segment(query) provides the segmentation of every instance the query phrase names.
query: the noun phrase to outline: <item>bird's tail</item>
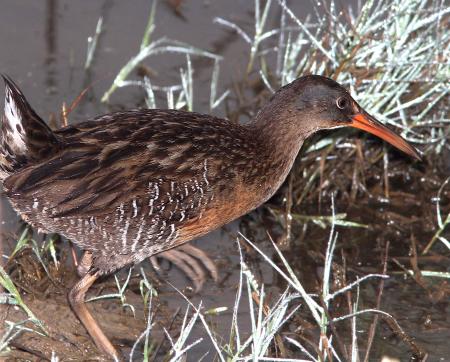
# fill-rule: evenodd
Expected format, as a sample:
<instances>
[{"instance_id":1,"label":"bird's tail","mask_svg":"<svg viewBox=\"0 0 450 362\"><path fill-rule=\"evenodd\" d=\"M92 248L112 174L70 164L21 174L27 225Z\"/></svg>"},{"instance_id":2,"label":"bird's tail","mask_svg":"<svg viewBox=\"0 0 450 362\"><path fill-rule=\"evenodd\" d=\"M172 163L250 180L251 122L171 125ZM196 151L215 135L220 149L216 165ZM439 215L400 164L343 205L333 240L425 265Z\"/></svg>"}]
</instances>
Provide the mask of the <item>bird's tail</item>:
<instances>
[{"instance_id":1,"label":"bird's tail","mask_svg":"<svg viewBox=\"0 0 450 362\"><path fill-rule=\"evenodd\" d=\"M31 162L35 162L47 157L58 149L60 145L58 138L54 133L40 117L36 113L26 100L23 94L17 86L9 77L2 75L5 83L5 102L4 113L1 117L0 140L0 183L11 174L17 171Z\"/></svg>"}]
</instances>

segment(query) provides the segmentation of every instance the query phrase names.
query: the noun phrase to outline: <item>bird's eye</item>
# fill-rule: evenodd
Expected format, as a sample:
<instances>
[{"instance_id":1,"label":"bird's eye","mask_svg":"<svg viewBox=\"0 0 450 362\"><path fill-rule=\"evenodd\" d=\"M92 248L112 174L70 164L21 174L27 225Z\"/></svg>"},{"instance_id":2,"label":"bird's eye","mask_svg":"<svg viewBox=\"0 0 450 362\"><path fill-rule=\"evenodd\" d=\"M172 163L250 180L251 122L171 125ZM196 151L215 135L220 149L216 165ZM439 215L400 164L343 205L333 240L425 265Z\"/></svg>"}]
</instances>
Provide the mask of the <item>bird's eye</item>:
<instances>
[{"instance_id":1,"label":"bird's eye","mask_svg":"<svg viewBox=\"0 0 450 362\"><path fill-rule=\"evenodd\" d=\"M339 109L345 109L348 105L348 101L346 97L340 97L336 100L336 104Z\"/></svg>"}]
</instances>

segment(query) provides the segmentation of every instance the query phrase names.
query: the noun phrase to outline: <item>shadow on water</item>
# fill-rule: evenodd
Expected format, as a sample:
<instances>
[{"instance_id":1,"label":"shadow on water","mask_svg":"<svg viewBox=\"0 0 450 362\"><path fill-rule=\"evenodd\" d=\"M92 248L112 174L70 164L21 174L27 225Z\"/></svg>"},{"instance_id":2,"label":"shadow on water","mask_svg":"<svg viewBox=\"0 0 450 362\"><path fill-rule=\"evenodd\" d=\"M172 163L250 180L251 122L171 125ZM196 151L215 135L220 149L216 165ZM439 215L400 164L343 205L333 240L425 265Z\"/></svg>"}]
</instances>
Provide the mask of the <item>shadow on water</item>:
<instances>
[{"instance_id":1,"label":"shadow on water","mask_svg":"<svg viewBox=\"0 0 450 362\"><path fill-rule=\"evenodd\" d=\"M137 51L149 11L148 0L129 2L113 1L79 2L55 0L47 0L44 5L40 2L10 2L0 14L0 70L16 80L38 112L47 119L59 120L59 110L63 102L72 102L87 86L93 86L88 95L70 115L72 122L120 108L130 108L144 105L143 94L136 88L128 87L115 93L110 106L100 103L99 99L121 67ZM380 188L383 171L380 166L366 171L367 194L354 199L344 194L337 195L337 212L347 212L347 219L370 225L368 229L338 228L339 238L335 261L342 264L344 258L350 278L381 271L382 255L386 242L390 242L388 272L392 277L386 281L382 297L381 309L395 316L402 327L411 336L430 354L430 361L444 360L450 356L450 315L448 301L449 286L445 280L425 279L421 282L404 276L403 268L412 269L412 244L425 245L435 232L435 206L432 200L449 170L450 158L448 154L442 160L413 168L403 159L395 158L390 170L390 197L387 203ZM44 338L25 332L12 342L12 359L37 357L48 359L53 350L60 357L93 358L97 352L88 336L71 312L66 301L66 292L76 279L67 242L59 245L62 263L59 270L51 268L52 281L45 273L29 249L25 249L15 261L12 277L23 294L27 304L49 328L50 337ZM253 2L234 0L231 6L229 1L203 1L182 3L181 10L174 11L170 1L160 3L155 37L167 36L222 55L227 61L223 62L219 83L232 87L232 81L244 77L238 70L246 68L248 48L236 35L212 24L212 20L217 14L251 28ZM283 233L274 223L273 215L267 208L279 209L286 191L286 185L269 205L195 242L218 262L221 278L218 284L208 281L200 295L190 295L194 306L202 302L205 309L227 306L226 312L208 318L217 334L228 340L239 276L239 254L235 238L239 229L260 243L268 256L274 252L264 231L278 237ZM91 303L97 318L115 344L122 345L127 352L146 326L146 311L143 306L139 286L140 278L132 277L125 302L136 306L135 316L116 299ZM294 223L291 247L286 253L292 266L308 291L315 292L319 288L329 230L310 224ZM163 264L169 270L162 276L153 275L152 281L160 280L158 299L154 306L155 315L152 336L162 358L170 346L162 331L162 326L176 337L187 303L165 280L189 294L188 282L179 270ZM374 343L374 361L385 355L401 358L411 356L408 346L385 325L381 324ZM178 69L185 64L184 56L164 56L152 57L153 82L168 86L178 81ZM274 295L284 290L285 283L273 269L253 252L244 248L246 256L255 273ZM195 82L206 86L197 87L195 111L208 112L209 84L213 65L203 60L194 60ZM18 218L4 199L2 205L2 236L5 255L15 245ZM305 215L329 214L329 196L334 190L329 187L319 205L317 195L311 194L294 212ZM86 39L93 34L99 15L103 16L105 27L100 39L93 66L88 73L83 68L86 55ZM209 356L213 356L213 347L202 326L198 323L188 339L192 342L199 338L205 339L190 351L188 361L195 361L209 351ZM420 269L433 270L448 267L449 256L443 252L418 258ZM285 328L286 335L300 333L307 336L318 332L300 316ZM373 308L379 282L366 282L361 289L361 305ZM239 311L239 321L243 336L251 332L248 304L243 302ZM114 293L115 280L110 276L94 287L92 295ZM8 320L19 320L24 318L17 310L9 309ZM336 190L347 190L351 177L342 184L336 179ZM345 163L339 171L350 175L353 164ZM447 191L440 205L448 211L450 202ZM297 13L309 13L309 6L295 5ZM347 301L344 296L335 309L345 311ZM368 318L358 321L366 331L372 320ZM227 110L222 106L217 115L224 116ZM297 179L295 189L302 189L302 181ZM150 265L144 264L145 270L152 276ZM157 98L158 105L165 105L163 98Z\"/></svg>"}]
</instances>

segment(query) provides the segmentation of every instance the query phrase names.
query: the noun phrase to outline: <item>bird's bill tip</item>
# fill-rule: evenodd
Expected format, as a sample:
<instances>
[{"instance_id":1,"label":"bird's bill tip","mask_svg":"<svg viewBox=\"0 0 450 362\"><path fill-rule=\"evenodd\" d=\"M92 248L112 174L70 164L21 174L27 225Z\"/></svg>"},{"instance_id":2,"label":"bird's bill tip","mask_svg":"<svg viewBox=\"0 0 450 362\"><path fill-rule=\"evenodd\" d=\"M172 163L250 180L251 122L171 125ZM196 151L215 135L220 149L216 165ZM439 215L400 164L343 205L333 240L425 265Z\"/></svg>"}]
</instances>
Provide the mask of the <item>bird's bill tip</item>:
<instances>
[{"instance_id":1,"label":"bird's bill tip","mask_svg":"<svg viewBox=\"0 0 450 362\"><path fill-rule=\"evenodd\" d=\"M366 113L361 112L353 116L350 126L359 129L363 130L372 134L384 140L405 153L421 161L422 159L418 151L412 146L404 139L400 136L388 128L378 121L373 117Z\"/></svg>"}]
</instances>

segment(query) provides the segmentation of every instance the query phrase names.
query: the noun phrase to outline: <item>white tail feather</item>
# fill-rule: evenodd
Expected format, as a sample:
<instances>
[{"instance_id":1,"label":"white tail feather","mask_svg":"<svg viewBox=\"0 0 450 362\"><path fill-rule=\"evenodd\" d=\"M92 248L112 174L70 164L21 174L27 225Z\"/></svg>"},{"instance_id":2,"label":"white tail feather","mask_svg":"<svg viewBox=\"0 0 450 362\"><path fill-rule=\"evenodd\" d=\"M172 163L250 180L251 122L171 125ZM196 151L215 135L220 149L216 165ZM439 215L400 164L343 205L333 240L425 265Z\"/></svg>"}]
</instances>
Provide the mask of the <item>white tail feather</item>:
<instances>
[{"instance_id":1,"label":"white tail feather","mask_svg":"<svg viewBox=\"0 0 450 362\"><path fill-rule=\"evenodd\" d=\"M5 103L4 112L5 116L4 121L8 122L8 125L4 125L3 129L6 134L4 135L7 139L12 141L10 147L19 153L25 153L27 146L26 147L25 137L26 137L23 124L22 123L22 115L14 100L13 95L9 87L6 87L5 94Z\"/></svg>"}]
</instances>

